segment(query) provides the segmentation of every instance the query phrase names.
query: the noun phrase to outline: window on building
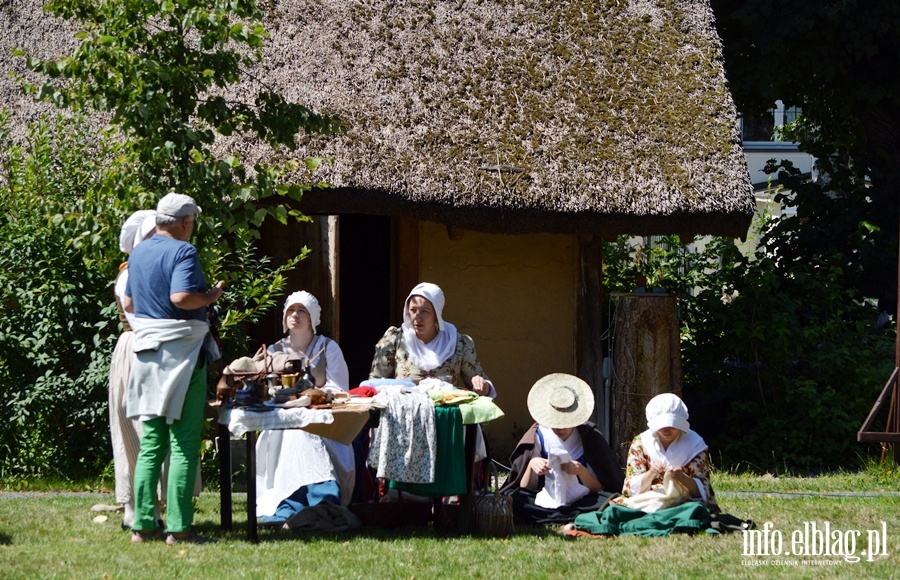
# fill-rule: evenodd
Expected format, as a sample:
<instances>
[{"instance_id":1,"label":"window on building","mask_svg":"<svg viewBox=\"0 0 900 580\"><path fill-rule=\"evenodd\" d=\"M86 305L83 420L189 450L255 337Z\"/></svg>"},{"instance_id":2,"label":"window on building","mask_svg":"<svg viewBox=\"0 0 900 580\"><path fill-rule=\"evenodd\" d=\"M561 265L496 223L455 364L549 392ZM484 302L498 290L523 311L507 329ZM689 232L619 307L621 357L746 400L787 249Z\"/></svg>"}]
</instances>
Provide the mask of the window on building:
<instances>
[{"instance_id":1,"label":"window on building","mask_svg":"<svg viewBox=\"0 0 900 580\"><path fill-rule=\"evenodd\" d=\"M745 149L796 149L796 144L789 141L782 141L779 137L776 129L794 122L799 115L800 109L796 107L785 107L782 101L776 101L776 106L763 115L739 118L741 134Z\"/></svg>"}]
</instances>

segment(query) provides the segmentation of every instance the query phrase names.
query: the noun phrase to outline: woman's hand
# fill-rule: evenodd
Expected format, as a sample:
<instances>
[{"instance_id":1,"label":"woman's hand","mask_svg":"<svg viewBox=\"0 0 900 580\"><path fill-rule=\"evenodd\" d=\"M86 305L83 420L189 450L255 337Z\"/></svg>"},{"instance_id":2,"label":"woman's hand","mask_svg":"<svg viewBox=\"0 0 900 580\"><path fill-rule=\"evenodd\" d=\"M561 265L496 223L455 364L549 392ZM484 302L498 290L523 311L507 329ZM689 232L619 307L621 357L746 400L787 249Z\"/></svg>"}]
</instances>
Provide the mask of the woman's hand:
<instances>
[{"instance_id":1,"label":"woman's hand","mask_svg":"<svg viewBox=\"0 0 900 580\"><path fill-rule=\"evenodd\" d=\"M561 464L560 468L563 473L574 475L582 477L588 473L587 469L584 465L577 461L573 461L566 463Z\"/></svg>"},{"instance_id":2,"label":"woman's hand","mask_svg":"<svg viewBox=\"0 0 900 580\"><path fill-rule=\"evenodd\" d=\"M538 478L550 472L550 470L547 459L540 457L534 457L529 462L521 477L519 485L522 488L532 489L537 490Z\"/></svg>"},{"instance_id":3,"label":"woman's hand","mask_svg":"<svg viewBox=\"0 0 900 580\"><path fill-rule=\"evenodd\" d=\"M653 482L659 480L661 481L664 475L666 470L665 466L660 463L652 463L648 469L641 476L639 493L642 493L649 490L653 484Z\"/></svg>"},{"instance_id":4,"label":"woman's hand","mask_svg":"<svg viewBox=\"0 0 900 580\"><path fill-rule=\"evenodd\" d=\"M531 459L528 465L528 469L534 473L539 476L545 475L551 471L549 464L547 459L540 457L536 457Z\"/></svg>"},{"instance_id":5,"label":"woman's hand","mask_svg":"<svg viewBox=\"0 0 900 580\"><path fill-rule=\"evenodd\" d=\"M483 396L488 394L490 390L490 387L482 376L478 375L472 377L471 382L474 391L478 394Z\"/></svg>"},{"instance_id":6,"label":"woman's hand","mask_svg":"<svg viewBox=\"0 0 900 580\"><path fill-rule=\"evenodd\" d=\"M662 480L666 472L666 468L663 464L659 463L652 463L648 471L652 480Z\"/></svg>"},{"instance_id":7,"label":"woman's hand","mask_svg":"<svg viewBox=\"0 0 900 580\"><path fill-rule=\"evenodd\" d=\"M685 473L684 472L682 467L678 467L670 469L669 472L674 480L686 488L689 492L691 497L700 497L700 492L696 481Z\"/></svg>"}]
</instances>

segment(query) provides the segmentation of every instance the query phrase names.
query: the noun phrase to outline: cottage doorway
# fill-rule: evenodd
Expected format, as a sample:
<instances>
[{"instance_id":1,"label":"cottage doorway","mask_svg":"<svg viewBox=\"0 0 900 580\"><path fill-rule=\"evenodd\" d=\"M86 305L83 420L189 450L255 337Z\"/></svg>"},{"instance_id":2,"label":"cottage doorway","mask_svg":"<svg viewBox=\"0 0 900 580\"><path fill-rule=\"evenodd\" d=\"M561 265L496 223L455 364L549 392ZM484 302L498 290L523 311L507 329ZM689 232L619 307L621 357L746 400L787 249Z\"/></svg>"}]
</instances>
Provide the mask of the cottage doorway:
<instances>
[{"instance_id":1,"label":"cottage doorway","mask_svg":"<svg viewBox=\"0 0 900 580\"><path fill-rule=\"evenodd\" d=\"M338 241L339 257L338 270L339 274L338 309L340 345L349 368L351 389L368 377L376 343L390 325L399 323L391 320L391 282L393 277L392 222L390 217L348 214L339 216Z\"/></svg>"}]
</instances>

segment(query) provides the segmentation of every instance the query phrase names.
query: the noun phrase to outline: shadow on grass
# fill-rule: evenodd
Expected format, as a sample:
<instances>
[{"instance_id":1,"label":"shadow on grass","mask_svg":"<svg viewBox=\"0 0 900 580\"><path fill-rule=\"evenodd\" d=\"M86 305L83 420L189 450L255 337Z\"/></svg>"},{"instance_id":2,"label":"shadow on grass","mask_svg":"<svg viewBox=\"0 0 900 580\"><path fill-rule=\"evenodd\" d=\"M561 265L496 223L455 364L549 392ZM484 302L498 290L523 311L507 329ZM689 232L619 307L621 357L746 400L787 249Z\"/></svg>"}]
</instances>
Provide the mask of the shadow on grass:
<instances>
[{"instance_id":1,"label":"shadow on grass","mask_svg":"<svg viewBox=\"0 0 900 580\"><path fill-rule=\"evenodd\" d=\"M472 534L464 534L448 530L436 529L433 525L384 527L368 526L344 532L329 532L298 530L287 530L271 527L259 527L258 536L261 543L284 542L321 542L326 541L343 542L361 539L390 542L402 539L429 539L441 541L451 541L461 539L492 539L487 536ZM216 537L226 537L230 539L247 541L246 520L235 522L232 530L223 530L214 524L207 524L196 528L199 533ZM558 526L547 526L516 524L514 536L527 536L538 538L559 536Z\"/></svg>"}]
</instances>

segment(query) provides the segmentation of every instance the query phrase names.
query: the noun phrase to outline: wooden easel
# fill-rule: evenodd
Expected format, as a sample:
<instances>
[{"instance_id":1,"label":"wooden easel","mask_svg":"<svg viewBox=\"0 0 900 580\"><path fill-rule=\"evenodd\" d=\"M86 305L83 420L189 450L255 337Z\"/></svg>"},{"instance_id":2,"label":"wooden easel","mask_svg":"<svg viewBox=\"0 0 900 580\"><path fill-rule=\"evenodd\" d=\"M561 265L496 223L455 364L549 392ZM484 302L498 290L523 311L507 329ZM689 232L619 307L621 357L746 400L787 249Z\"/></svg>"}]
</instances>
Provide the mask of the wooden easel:
<instances>
[{"instance_id":1,"label":"wooden easel","mask_svg":"<svg viewBox=\"0 0 900 580\"><path fill-rule=\"evenodd\" d=\"M882 447L881 461L885 460L889 448L893 446L893 459L895 464L900 464L900 421L900 255L898 255L898 311L896 315L898 328L895 346L895 368L859 431L857 435L858 442L882 442ZM884 432L875 432L871 431L874 420L886 401L889 391L890 393L890 400L886 425Z\"/></svg>"},{"instance_id":2,"label":"wooden easel","mask_svg":"<svg viewBox=\"0 0 900 580\"><path fill-rule=\"evenodd\" d=\"M884 387L866 419L858 432L857 436L858 442L882 442L882 448L881 461L885 460L889 448L893 445L893 458L895 463L900 463L900 412L900 397L898 397L898 389L900 374L900 367L896 367ZM885 432L875 432L871 430L876 416L886 402L890 392L890 400Z\"/></svg>"}]
</instances>

